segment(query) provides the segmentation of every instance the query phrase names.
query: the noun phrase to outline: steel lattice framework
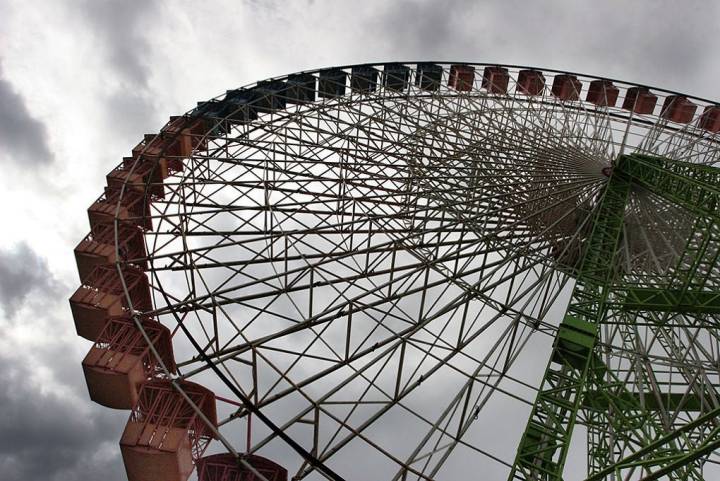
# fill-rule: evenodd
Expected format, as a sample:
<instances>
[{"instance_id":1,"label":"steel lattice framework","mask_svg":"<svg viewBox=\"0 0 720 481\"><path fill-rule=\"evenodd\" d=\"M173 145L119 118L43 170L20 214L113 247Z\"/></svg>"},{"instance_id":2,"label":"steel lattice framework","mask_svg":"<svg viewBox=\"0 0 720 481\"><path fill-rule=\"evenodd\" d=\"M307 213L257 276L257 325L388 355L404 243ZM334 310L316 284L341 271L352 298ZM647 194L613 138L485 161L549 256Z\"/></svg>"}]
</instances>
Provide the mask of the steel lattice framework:
<instances>
[{"instance_id":1,"label":"steel lattice framework","mask_svg":"<svg viewBox=\"0 0 720 481\"><path fill-rule=\"evenodd\" d=\"M720 341L718 336L720 228L720 106L676 93L564 72L484 64L395 63L338 67L261 81L206 102L147 137L109 177L106 192L90 209L92 232L76 250L83 285L71 301L79 333L95 342L92 360L84 361L91 397L105 404L133 409L122 443L129 478L140 480L152 457L135 464L137 452L187 452L174 479L186 479L196 462L202 479L238 479L248 469L256 479L281 479L261 454L284 466L295 479L457 479L481 473L483 479L556 480L563 479L711 479L720 442ZM119 403L119 387L94 373L120 372L120 354L133 356ZM103 310L98 328L88 329L87 305ZM190 441L170 448L170 433ZM202 458L206 447L229 454Z\"/></svg>"}]
</instances>

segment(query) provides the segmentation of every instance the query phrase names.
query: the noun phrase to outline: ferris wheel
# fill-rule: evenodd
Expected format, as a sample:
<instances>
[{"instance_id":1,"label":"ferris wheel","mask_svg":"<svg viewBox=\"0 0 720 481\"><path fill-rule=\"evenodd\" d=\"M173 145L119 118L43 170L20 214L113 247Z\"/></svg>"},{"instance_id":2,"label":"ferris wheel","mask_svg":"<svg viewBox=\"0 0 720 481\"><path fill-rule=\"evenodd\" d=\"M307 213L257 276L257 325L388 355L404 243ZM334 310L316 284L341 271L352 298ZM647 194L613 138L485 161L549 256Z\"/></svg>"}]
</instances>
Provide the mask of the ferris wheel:
<instances>
[{"instance_id":1,"label":"ferris wheel","mask_svg":"<svg viewBox=\"0 0 720 481\"><path fill-rule=\"evenodd\" d=\"M720 257L720 106L702 99L605 78L518 66L428 62L346 66L298 73L233 90L169 121L158 134L147 135L109 175L103 195L88 209L91 232L74 250L82 284L70 300L78 334L94 343L82 363L91 399L105 406L131 411L119 445L131 481L183 481L194 475L201 481L316 479L346 480L567 479L711 479L720 445L719 369Z\"/></svg>"}]
</instances>

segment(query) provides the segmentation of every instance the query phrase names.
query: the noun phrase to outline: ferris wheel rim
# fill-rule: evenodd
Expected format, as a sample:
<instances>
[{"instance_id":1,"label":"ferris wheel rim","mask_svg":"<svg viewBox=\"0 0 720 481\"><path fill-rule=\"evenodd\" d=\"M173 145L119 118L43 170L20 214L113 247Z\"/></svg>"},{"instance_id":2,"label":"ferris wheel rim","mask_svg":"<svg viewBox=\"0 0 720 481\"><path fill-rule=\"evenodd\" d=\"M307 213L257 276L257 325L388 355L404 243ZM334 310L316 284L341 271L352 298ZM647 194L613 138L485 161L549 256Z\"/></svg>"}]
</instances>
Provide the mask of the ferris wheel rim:
<instances>
[{"instance_id":1,"label":"ferris wheel rim","mask_svg":"<svg viewBox=\"0 0 720 481\"><path fill-rule=\"evenodd\" d=\"M118 229L119 223L118 216L121 200L118 200L115 223L115 243L116 253L120 259L119 253L120 246L118 236ZM373 64L364 64L335 67L338 68L346 68L385 65L384 64ZM297 72L298 74L303 73L318 73L328 69L319 69L317 70L308 70ZM195 343L187 331L186 333L194 344L198 351L203 357L204 355L199 344ZM558 71L549 69L541 69L541 71L554 73L573 74L570 72ZM498 66L498 64L485 64L463 63L463 65L482 66ZM676 92L655 88L652 89L656 91L669 94L676 94ZM120 261L118 261L117 265L118 273L122 279L123 274ZM205 360L209 367L215 370L215 364L208 358ZM510 68L522 68L525 66L504 65L500 64L499 66ZM279 80L286 79L291 75L280 77L273 77L267 80ZM600 77L589 77L583 74L583 78L592 78L600 80L613 80ZM705 102L710 102L696 97L687 96L687 98ZM394 62L392 63L413 64L417 62ZM166 375L172 379L171 373L166 371ZM138 323L139 329L144 332L142 325ZM129 298L129 294L125 285L126 296ZM131 307L131 311L135 317L135 310ZM181 329L185 329L183 323L180 324ZM220 371L216 369L216 374L221 375ZM247 87L258 84L253 83L246 86ZM322 461L314 460L321 464ZM220 96L215 98L218 99L223 98ZM450 63L441 62L446 65ZM655 116L657 121L659 117ZM139 162L139 158L135 163ZM125 186L123 186L123 193Z\"/></svg>"}]
</instances>

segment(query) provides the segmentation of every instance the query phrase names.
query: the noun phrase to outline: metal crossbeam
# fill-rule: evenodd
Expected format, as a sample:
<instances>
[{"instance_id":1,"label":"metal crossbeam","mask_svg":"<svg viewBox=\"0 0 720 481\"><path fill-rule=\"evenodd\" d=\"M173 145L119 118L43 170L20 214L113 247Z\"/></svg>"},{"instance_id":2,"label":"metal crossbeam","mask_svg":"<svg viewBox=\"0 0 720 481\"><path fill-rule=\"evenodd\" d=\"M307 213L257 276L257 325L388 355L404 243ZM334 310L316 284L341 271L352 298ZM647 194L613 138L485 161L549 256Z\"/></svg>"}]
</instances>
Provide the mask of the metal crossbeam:
<instances>
[{"instance_id":1,"label":"metal crossbeam","mask_svg":"<svg viewBox=\"0 0 720 481\"><path fill-rule=\"evenodd\" d=\"M709 400L700 398L696 395L687 395L683 393L664 392L660 394L660 400L658 400L652 392L641 393L625 391L615 397L614 401L626 408L630 413L634 410L657 411L661 409L676 410L681 409L685 412L699 412L709 404ZM606 396L606 392L598 390L587 390L583 399L583 409L589 409L601 411L607 410L612 403ZM641 402L643 402L642 408L640 408Z\"/></svg>"},{"instance_id":2,"label":"metal crossbeam","mask_svg":"<svg viewBox=\"0 0 720 481\"><path fill-rule=\"evenodd\" d=\"M636 287L630 287L624 290L624 295L619 306L624 311L642 311L687 313L698 314L720 314L720 291L685 291L678 289L671 289Z\"/></svg>"}]
</instances>

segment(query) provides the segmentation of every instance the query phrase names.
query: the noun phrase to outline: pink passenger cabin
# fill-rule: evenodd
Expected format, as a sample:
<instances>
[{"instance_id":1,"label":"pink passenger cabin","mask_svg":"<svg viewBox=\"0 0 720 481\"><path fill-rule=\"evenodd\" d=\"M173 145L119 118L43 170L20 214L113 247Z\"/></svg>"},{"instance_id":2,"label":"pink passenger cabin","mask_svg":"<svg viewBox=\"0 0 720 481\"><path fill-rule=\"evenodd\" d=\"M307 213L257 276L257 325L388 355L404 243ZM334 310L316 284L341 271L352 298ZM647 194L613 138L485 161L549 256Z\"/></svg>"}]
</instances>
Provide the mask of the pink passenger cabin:
<instances>
[{"instance_id":1,"label":"pink passenger cabin","mask_svg":"<svg viewBox=\"0 0 720 481\"><path fill-rule=\"evenodd\" d=\"M132 411L121 438L120 445L127 476L129 481L186 481L191 474L195 463L206 449L208 444L214 437L214 433L182 395L174 388L169 380L153 380L142 385L137 404ZM214 393L199 385L188 381L178 381L182 389L213 426L217 426L217 419Z\"/></svg>"},{"instance_id":2,"label":"pink passenger cabin","mask_svg":"<svg viewBox=\"0 0 720 481\"><path fill-rule=\"evenodd\" d=\"M145 245L142 231L137 226L130 224L119 224L117 233L118 247L117 251L115 244L115 227L113 223L107 224L96 224L91 231L77 246L74 251L77 266L81 281L89 275L97 265L108 265L113 264L117 261L129 261L143 270L147 267ZM118 259L116 251L121 255Z\"/></svg>"},{"instance_id":3,"label":"pink passenger cabin","mask_svg":"<svg viewBox=\"0 0 720 481\"><path fill-rule=\"evenodd\" d=\"M117 409L132 409L138 401L138 392L141 384L159 374L159 364L144 336L130 316L111 317L82 362L83 369L90 397L94 401L104 406ZM175 373L175 368L170 331L160 323L143 315L140 321L146 334L168 370Z\"/></svg>"},{"instance_id":4,"label":"pink passenger cabin","mask_svg":"<svg viewBox=\"0 0 720 481\"><path fill-rule=\"evenodd\" d=\"M156 167L162 179L165 179L174 173L180 172L184 169L183 160L181 156L183 148L178 139L174 139L161 133L162 134L146 134L143 140L134 147L132 151L132 158L143 163L149 163Z\"/></svg>"},{"instance_id":5,"label":"pink passenger cabin","mask_svg":"<svg viewBox=\"0 0 720 481\"><path fill-rule=\"evenodd\" d=\"M241 464L238 458L231 454L226 453L207 456L200 459L197 464L198 476L198 481L260 481L262 479L245 466ZM242 454L242 459L249 464L268 481L287 481L288 477L288 473L286 469L274 462L268 459L257 455L247 454Z\"/></svg>"},{"instance_id":6,"label":"pink passenger cabin","mask_svg":"<svg viewBox=\"0 0 720 481\"><path fill-rule=\"evenodd\" d=\"M525 69L519 71L517 80L516 91L527 95L534 96L540 95L543 91L545 84L545 78L541 71Z\"/></svg>"},{"instance_id":7,"label":"pink passenger cabin","mask_svg":"<svg viewBox=\"0 0 720 481\"><path fill-rule=\"evenodd\" d=\"M176 138L178 143L177 154L181 157L189 157L196 149L201 151L207 149L207 141L203 138L207 128L205 122L201 119L195 119L183 116L172 116L169 123L162 129L162 135L166 138Z\"/></svg>"},{"instance_id":8,"label":"pink passenger cabin","mask_svg":"<svg viewBox=\"0 0 720 481\"><path fill-rule=\"evenodd\" d=\"M152 230L152 220L150 217L150 202L148 197L144 193L131 189L127 189L121 193L121 191L107 186L104 193L89 207L88 212L89 221L92 228L100 224L108 224L113 223L116 218L121 222L134 224L145 229Z\"/></svg>"},{"instance_id":9,"label":"pink passenger cabin","mask_svg":"<svg viewBox=\"0 0 720 481\"><path fill-rule=\"evenodd\" d=\"M124 293L122 282L114 265L98 265L93 270L82 282L81 286L77 289L70 299L70 305L76 329L78 335L92 341L96 340L104 328L109 318L123 315L129 306L128 300ZM138 269L129 266L122 269L124 280L134 309L140 311L150 310L152 306L149 284L145 273Z\"/></svg>"},{"instance_id":10,"label":"pink passenger cabin","mask_svg":"<svg viewBox=\"0 0 720 481\"><path fill-rule=\"evenodd\" d=\"M119 190L124 185L126 189L131 189L143 193L148 189L152 196L158 198L164 198L164 192L163 179L159 167L150 162L142 162L135 164L133 157L125 157L122 163L106 175L108 187L114 190Z\"/></svg>"},{"instance_id":11,"label":"pink passenger cabin","mask_svg":"<svg viewBox=\"0 0 720 481\"><path fill-rule=\"evenodd\" d=\"M660 116L663 118L674 122L687 124L691 122L697 109L697 105L690 101L685 96L677 95L672 95L665 98Z\"/></svg>"},{"instance_id":12,"label":"pink passenger cabin","mask_svg":"<svg viewBox=\"0 0 720 481\"><path fill-rule=\"evenodd\" d=\"M505 68L498 66L489 66L485 68L483 73L482 88L486 89L489 93L496 94L507 94L510 75L507 68Z\"/></svg>"},{"instance_id":13,"label":"pink passenger cabin","mask_svg":"<svg viewBox=\"0 0 720 481\"><path fill-rule=\"evenodd\" d=\"M700 117L699 127L712 133L720 132L720 106L715 105L711 105L706 107Z\"/></svg>"},{"instance_id":14,"label":"pink passenger cabin","mask_svg":"<svg viewBox=\"0 0 720 481\"><path fill-rule=\"evenodd\" d=\"M578 80L576 76L567 74L555 75L551 90L552 94L560 100L569 101L575 101L579 99L581 88L582 90L582 83Z\"/></svg>"},{"instance_id":15,"label":"pink passenger cabin","mask_svg":"<svg viewBox=\"0 0 720 481\"><path fill-rule=\"evenodd\" d=\"M627 89L622 108L638 114L652 114L657 102L657 96L651 93L647 87L632 87Z\"/></svg>"},{"instance_id":16,"label":"pink passenger cabin","mask_svg":"<svg viewBox=\"0 0 720 481\"><path fill-rule=\"evenodd\" d=\"M594 104L600 107L615 107L619 94L619 90L611 81L603 79L598 79L590 82L586 98L586 101Z\"/></svg>"},{"instance_id":17,"label":"pink passenger cabin","mask_svg":"<svg viewBox=\"0 0 720 481\"><path fill-rule=\"evenodd\" d=\"M472 90L474 81L475 72L475 68L469 65L453 64L451 66L448 81L448 85L452 88L459 91L468 91Z\"/></svg>"}]
</instances>

